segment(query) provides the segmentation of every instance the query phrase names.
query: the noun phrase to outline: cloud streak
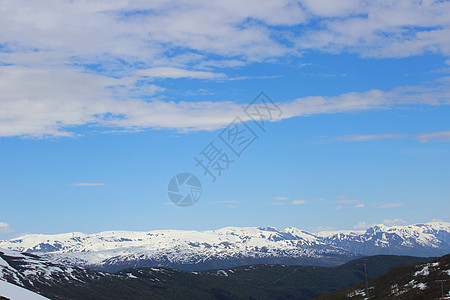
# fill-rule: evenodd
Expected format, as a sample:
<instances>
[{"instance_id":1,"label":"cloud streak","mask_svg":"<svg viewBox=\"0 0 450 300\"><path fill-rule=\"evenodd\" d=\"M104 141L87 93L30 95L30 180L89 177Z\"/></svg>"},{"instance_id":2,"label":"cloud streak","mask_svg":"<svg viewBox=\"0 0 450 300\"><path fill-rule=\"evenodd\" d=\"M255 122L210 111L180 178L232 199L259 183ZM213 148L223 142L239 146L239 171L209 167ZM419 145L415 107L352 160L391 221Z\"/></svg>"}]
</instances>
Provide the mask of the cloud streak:
<instances>
[{"instance_id":1,"label":"cloud streak","mask_svg":"<svg viewBox=\"0 0 450 300\"><path fill-rule=\"evenodd\" d=\"M274 197L274 199L272 200L279 201L289 200L289 198L287 197L281 196L283 197L277 196L279 197Z\"/></svg>"},{"instance_id":2,"label":"cloud streak","mask_svg":"<svg viewBox=\"0 0 450 300\"><path fill-rule=\"evenodd\" d=\"M402 225L406 223L407 222L402 219L397 218L395 219L387 219L383 220L382 224L386 225L387 226L391 226Z\"/></svg>"},{"instance_id":3,"label":"cloud streak","mask_svg":"<svg viewBox=\"0 0 450 300\"><path fill-rule=\"evenodd\" d=\"M0 136L53 137L74 136L74 132L71 128L82 126L99 130L103 128L121 130L167 129L181 132L219 129L229 124L238 115L246 122L250 119L242 112L246 104L238 104L230 101L218 102L209 101L195 102L182 102L164 101L156 99L150 101L139 98L145 96L152 96L160 88L152 84L138 90L134 78L112 78L100 75L49 68L35 69L0 66ZM277 103L284 113L281 118L274 121L303 116L368 111L418 105L450 105L450 87L435 82L433 86L402 87L385 92L378 90L347 93L333 97L316 96L300 98L290 101ZM448 131L429 135L419 135L414 137L423 142L434 140L446 140L450 137ZM347 137L343 139L360 140L376 139L385 137L366 135L362 137Z\"/></svg>"},{"instance_id":4,"label":"cloud streak","mask_svg":"<svg viewBox=\"0 0 450 300\"><path fill-rule=\"evenodd\" d=\"M416 134L368 134L346 135L341 137L337 137L331 140L338 141L352 142L361 141L371 141L387 139L414 139L422 143L426 143L432 141L450 141L450 131L434 131L436 132L431 132Z\"/></svg>"},{"instance_id":5,"label":"cloud streak","mask_svg":"<svg viewBox=\"0 0 450 300\"><path fill-rule=\"evenodd\" d=\"M95 186L103 186L106 184L102 183L74 183L76 184L72 184L72 186L86 186L90 187Z\"/></svg>"},{"instance_id":6,"label":"cloud streak","mask_svg":"<svg viewBox=\"0 0 450 300\"><path fill-rule=\"evenodd\" d=\"M336 197L339 200L335 200L332 202L340 204L354 204L359 202L359 200L353 199L346 199L348 198L344 195L340 195ZM339 206L337 207L341 207L339 209L343 207Z\"/></svg>"},{"instance_id":7,"label":"cloud streak","mask_svg":"<svg viewBox=\"0 0 450 300\"><path fill-rule=\"evenodd\" d=\"M386 208L396 208L404 206L404 203L387 203L385 204L381 204L374 206L377 208L385 209Z\"/></svg>"},{"instance_id":8,"label":"cloud streak","mask_svg":"<svg viewBox=\"0 0 450 300\"><path fill-rule=\"evenodd\" d=\"M269 202L269 205L279 206L292 205L299 205L306 204L307 202L307 201L299 199L293 200L291 202L290 198L286 197L275 197L272 202Z\"/></svg>"},{"instance_id":9,"label":"cloud streak","mask_svg":"<svg viewBox=\"0 0 450 300\"><path fill-rule=\"evenodd\" d=\"M201 71L195 71L182 69L178 68L168 67L160 67L156 68L152 68L139 70L135 73L140 76L144 76L162 78L179 79L179 78L202 79L209 79L226 78L226 74L222 73L218 73Z\"/></svg>"},{"instance_id":10,"label":"cloud streak","mask_svg":"<svg viewBox=\"0 0 450 300\"><path fill-rule=\"evenodd\" d=\"M365 221L362 221L357 224L353 226L353 228L359 230L363 230L367 229L372 226L374 226L377 224L373 223L370 224Z\"/></svg>"}]
</instances>

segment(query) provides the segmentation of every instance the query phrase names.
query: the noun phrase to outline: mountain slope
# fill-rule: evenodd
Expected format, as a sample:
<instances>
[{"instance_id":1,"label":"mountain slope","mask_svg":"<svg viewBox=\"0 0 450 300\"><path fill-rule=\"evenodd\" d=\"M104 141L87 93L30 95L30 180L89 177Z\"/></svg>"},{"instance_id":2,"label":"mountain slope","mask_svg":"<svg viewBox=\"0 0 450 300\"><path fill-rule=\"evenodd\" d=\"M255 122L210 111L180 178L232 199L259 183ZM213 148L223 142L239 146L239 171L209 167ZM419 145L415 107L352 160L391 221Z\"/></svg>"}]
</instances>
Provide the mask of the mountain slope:
<instances>
[{"instance_id":1,"label":"mountain slope","mask_svg":"<svg viewBox=\"0 0 450 300\"><path fill-rule=\"evenodd\" d=\"M431 223L389 227L382 225L372 226L364 232L348 232L326 233L321 233L325 243L348 250L355 253L360 253L366 255L386 254L403 255L426 256L441 256L450 252L450 223L438 222L431 222Z\"/></svg>"},{"instance_id":2,"label":"mountain slope","mask_svg":"<svg viewBox=\"0 0 450 300\"><path fill-rule=\"evenodd\" d=\"M8 299L19 300L45 300L49 298L47 298L16 285L7 282L2 280L0 280L0 300Z\"/></svg>"},{"instance_id":3,"label":"mountain slope","mask_svg":"<svg viewBox=\"0 0 450 300\"><path fill-rule=\"evenodd\" d=\"M115 274L111 274L53 263L48 260L24 254L1 250L0 256L4 263L0 267L0 274L15 274L15 276L6 276L0 275L0 280L7 280L13 283L23 286L28 283L27 288L40 293L52 299L210 299L307 299L350 286L362 281L364 277L364 267L362 259L358 259L336 267L295 266L279 265L251 265L225 269L191 272L165 268L136 268L123 270ZM432 259L403 256L374 256L367 258L367 269L369 278L374 278L398 266L416 262L428 262ZM42 273L42 266L47 270ZM28 278L29 273L33 275ZM18 278L26 280L15 280Z\"/></svg>"},{"instance_id":4,"label":"mountain slope","mask_svg":"<svg viewBox=\"0 0 450 300\"><path fill-rule=\"evenodd\" d=\"M31 254L1 249L0 250L0 280L5 281L32 291L36 291L48 296L53 296L53 291L57 290L57 294L64 295L69 295L80 286L93 284L102 280L110 281L114 279L119 279L124 276L85 269L68 265L55 263L46 259Z\"/></svg>"},{"instance_id":5,"label":"mountain slope","mask_svg":"<svg viewBox=\"0 0 450 300\"><path fill-rule=\"evenodd\" d=\"M450 255L446 255L432 262L408 265L396 268L387 273L368 282L368 289L369 299L377 299L381 300L388 299L410 300L421 299L450 299ZM365 284L361 283L355 286L334 292L316 299L320 300L333 299L333 300L346 299L352 299L356 300L367 299Z\"/></svg>"},{"instance_id":6,"label":"mountain slope","mask_svg":"<svg viewBox=\"0 0 450 300\"><path fill-rule=\"evenodd\" d=\"M36 254L56 262L69 264L109 271L115 271L130 267L153 267L158 266L171 267L187 270L200 270L218 268L226 268L246 264L270 263L304 265L336 265L364 255L389 254L420 256L440 256L450 252L450 223L434 222L423 224L388 227L380 225L372 227L365 231L357 231L323 232L316 234L290 227L284 230L278 230L274 228L243 228L231 227L210 231L196 231L164 230L145 232L112 231L95 234L74 233L53 235L27 235L7 241L0 241L0 248L3 248Z\"/></svg>"}]
</instances>

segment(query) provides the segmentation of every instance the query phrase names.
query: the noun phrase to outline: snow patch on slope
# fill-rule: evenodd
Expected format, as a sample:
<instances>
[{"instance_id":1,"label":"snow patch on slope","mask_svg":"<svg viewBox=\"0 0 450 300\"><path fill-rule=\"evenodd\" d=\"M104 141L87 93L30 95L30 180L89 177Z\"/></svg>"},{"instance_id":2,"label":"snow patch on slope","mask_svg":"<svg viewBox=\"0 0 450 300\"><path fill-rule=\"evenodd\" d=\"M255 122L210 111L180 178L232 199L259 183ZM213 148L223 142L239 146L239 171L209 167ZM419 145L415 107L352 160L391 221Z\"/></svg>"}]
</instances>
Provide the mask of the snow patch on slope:
<instances>
[{"instance_id":1,"label":"snow patch on slope","mask_svg":"<svg viewBox=\"0 0 450 300\"><path fill-rule=\"evenodd\" d=\"M2 280L0 280L0 296L2 296L12 300L49 300L49 299L38 294L32 292L19 286L12 284Z\"/></svg>"}]
</instances>

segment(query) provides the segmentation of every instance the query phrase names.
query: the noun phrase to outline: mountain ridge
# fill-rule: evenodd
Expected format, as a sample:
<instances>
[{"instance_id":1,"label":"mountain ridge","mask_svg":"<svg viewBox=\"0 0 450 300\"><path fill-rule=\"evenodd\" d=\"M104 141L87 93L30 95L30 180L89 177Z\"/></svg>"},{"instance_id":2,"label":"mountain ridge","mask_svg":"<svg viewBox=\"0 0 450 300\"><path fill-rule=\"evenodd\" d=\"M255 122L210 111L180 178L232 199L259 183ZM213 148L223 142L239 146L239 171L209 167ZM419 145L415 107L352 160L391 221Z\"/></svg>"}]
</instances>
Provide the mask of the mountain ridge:
<instances>
[{"instance_id":1,"label":"mountain ridge","mask_svg":"<svg viewBox=\"0 0 450 300\"><path fill-rule=\"evenodd\" d=\"M227 299L308 299L357 284L363 280L365 275L365 265L367 265L367 278L372 279L398 266L422 262L432 262L435 258L381 255L357 259L335 267L294 266L270 264L246 265L232 268L190 272L167 268L128 268L115 273L101 272L58 263L30 254L0 249L0 283L8 282L52 299L78 299L82 300L117 299Z\"/></svg>"},{"instance_id":2,"label":"mountain ridge","mask_svg":"<svg viewBox=\"0 0 450 300\"><path fill-rule=\"evenodd\" d=\"M216 230L201 231L185 230L121 231L106 231L94 234L70 233L52 235L30 234L6 241L0 241L0 248L36 254L63 263L109 271L116 271L129 267L172 267L187 270L199 270L231 267L244 264L270 263L316 265L336 265L366 255L389 254L419 256L441 256L450 252L450 223L442 222L431 222L400 226L375 225L364 231L359 230L325 231L314 233L292 227L279 230L273 227L227 227Z\"/></svg>"}]
</instances>

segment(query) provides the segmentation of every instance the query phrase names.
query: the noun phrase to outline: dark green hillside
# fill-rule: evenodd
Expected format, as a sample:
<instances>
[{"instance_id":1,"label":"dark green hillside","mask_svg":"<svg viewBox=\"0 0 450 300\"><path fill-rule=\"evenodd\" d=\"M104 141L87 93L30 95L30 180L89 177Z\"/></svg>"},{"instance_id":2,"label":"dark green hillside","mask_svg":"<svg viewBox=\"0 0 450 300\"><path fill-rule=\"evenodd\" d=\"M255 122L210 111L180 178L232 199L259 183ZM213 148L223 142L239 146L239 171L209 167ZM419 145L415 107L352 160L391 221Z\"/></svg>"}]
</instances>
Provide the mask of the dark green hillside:
<instances>
[{"instance_id":1,"label":"dark green hillside","mask_svg":"<svg viewBox=\"0 0 450 300\"><path fill-rule=\"evenodd\" d=\"M450 255L446 255L430 263L412 264L399 267L392 270L386 274L369 281L368 285L370 299L378 299L382 300L386 299L402 299L406 300L421 299L450 299ZM361 300L365 298L365 283L360 284L317 298L319 300L334 299L332 300L347 299ZM441 298L444 293L445 297Z\"/></svg>"},{"instance_id":2,"label":"dark green hillside","mask_svg":"<svg viewBox=\"0 0 450 300\"><path fill-rule=\"evenodd\" d=\"M277 265L252 265L220 270L189 272L166 268L148 268L128 269L118 272L116 276L99 278L85 283L73 282L67 285L53 286L47 288L40 286L39 290L43 294L53 299L309 299L354 285L364 280L364 265L362 259L358 259L339 266L330 267L295 266ZM421 262L428 262L433 259L402 256L390 256L381 255L366 258L368 277L371 279L379 276L398 266Z\"/></svg>"}]
</instances>

